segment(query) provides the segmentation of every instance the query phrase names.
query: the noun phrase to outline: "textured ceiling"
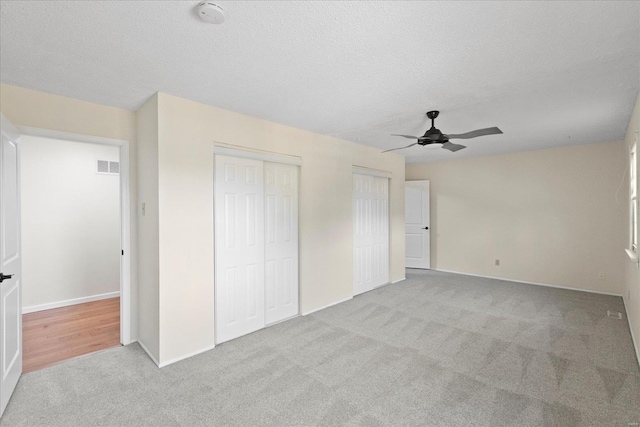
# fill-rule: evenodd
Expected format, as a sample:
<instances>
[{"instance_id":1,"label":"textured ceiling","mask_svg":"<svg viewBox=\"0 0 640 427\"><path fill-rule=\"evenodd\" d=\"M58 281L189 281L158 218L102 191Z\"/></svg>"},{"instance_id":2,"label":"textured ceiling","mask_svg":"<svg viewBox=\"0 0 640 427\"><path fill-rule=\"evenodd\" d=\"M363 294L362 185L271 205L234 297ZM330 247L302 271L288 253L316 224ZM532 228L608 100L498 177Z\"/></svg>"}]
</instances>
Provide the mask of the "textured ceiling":
<instances>
[{"instance_id":1,"label":"textured ceiling","mask_svg":"<svg viewBox=\"0 0 640 427\"><path fill-rule=\"evenodd\" d=\"M0 76L1 82L113 106L136 109L158 91L308 130L386 149L411 143L390 133L421 134L428 128L424 112L436 108L442 112L435 125L445 133L460 133L481 127L499 126L505 134L463 141L470 148L454 153L438 148L416 147L401 151L411 163L623 139L640 82L640 2L341 2L219 1L228 19L220 26L202 23L193 12L197 1L84 1L51 2L1 1Z\"/></svg>"}]
</instances>

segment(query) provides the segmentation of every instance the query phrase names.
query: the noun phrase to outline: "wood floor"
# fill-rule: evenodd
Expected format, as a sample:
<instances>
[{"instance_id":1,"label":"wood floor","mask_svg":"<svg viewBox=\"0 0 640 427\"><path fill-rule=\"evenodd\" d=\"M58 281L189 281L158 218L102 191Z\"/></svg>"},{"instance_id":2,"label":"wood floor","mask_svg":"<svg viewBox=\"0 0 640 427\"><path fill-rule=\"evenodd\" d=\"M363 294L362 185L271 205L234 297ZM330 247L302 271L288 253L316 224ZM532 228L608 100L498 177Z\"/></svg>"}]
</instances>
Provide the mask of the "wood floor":
<instances>
[{"instance_id":1,"label":"wood floor","mask_svg":"<svg viewBox=\"0 0 640 427\"><path fill-rule=\"evenodd\" d=\"M111 347L120 345L120 297L26 314L23 315L23 373L34 371L57 363L64 360Z\"/></svg>"}]
</instances>

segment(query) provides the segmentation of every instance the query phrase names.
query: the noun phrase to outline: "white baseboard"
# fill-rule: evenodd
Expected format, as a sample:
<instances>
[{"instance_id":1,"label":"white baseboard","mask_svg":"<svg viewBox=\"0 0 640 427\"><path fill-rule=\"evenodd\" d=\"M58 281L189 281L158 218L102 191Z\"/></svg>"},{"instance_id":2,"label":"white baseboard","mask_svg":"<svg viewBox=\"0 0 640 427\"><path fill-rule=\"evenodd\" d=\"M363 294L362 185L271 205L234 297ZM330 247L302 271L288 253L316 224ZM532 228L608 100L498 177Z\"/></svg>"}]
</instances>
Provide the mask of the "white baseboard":
<instances>
[{"instance_id":1,"label":"white baseboard","mask_svg":"<svg viewBox=\"0 0 640 427\"><path fill-rule=\"evenodd\" d=\"M623 301L625 309L625 313L628 321L630 331L635 351L639 366L640 366L640 351L638 350L638 346L635 337L631 322L631 320L629 316L629 311L626 304L626 300L623 296Z\"/></svg>"},{"instance_id":2,"label":"white baseboard","mask_svg":"<svg viewBox=\"0 0 640 427\"><path fill-rule=\"evenodd\" d=\"M596 291L579 288L566 287L562 286L542 283L526 281L512 279L508 278L475 274L469 273L438 269L430 269L432 270L441 272L457 274L499 280L532 285L563 289L584 292L611 296L622 297L622 295L620 294Z\"/></svg>"},{"instance_id":3,"label":"white baseboard","mask_svg":"<svg viewBox=\"0 0 640 427\"><path fill-rule=\"evenodd\" d=\"M156 365L159 366L159 364L155 357L152 354L144 344L141 340L137 339L139 340L137 341L141 347L147 354Z\"/></svg>"},{"instance_id":4,"label":"white baseboard","mask_svg":"<svg viewBox=\"0 0 640 427\"><path fill-rule=\"evenodd\" d=\"M353 299L354 296L352 296L342 300L323 306L301 314L303 316L305 316L319 311L330 307L347 301ZM363 293L364 293L376 290L388 285L398 283L407 279L405 277L394 281L383 284Z\"/></svg>"},{"instance_id":5,"label":"white baseboard","mask_svg":"<svg viewBox=\"0 0 640 427\"><path fill-rule=\"evenodd\" d=\"M374 288L364 292L360 294L357 295L359 295L379 289L383 288L383 287L398 283L402 281L406 280L406 278L402 278L395 281L390 281L375 287Z\"/></svg>"},{"instance_id":6,"label":"white baseboard","mask_svg":"<svg viewBox=\"0 0 640 427\"><path fill-rule=\"evenodd\" d=\"M330 307L347 301L353 299L353 295L349 297L344 299L315 309L314 309L301 314L305 316L316 312Z\"/></svg>"},{"instance_id":7,"label":"white baseboard","mask_svg":"<svg viewBox=\"0 0 640 427\"><path fill-rule=\"evenodd\" d=\"M265 328L266 328L282 323L293 319L301 316L300 314L296 314L294 315L280 320L267 324L265 324Z\"/></svg>"},{"instance_id":8,"label":"white baseboard","mask_svg":"<svg viewBox=\"0 0 640 427\"><path fill-rule=\"evenodd\" d=\"M215 344L202 349L185 355L157 364L159 368L163 368L164 367L180 361L197 355L213 349L215 346Z\"/></svg>"},{"instance_id":9,"label":"white baseboard","mask_svg":"<svg viewBox=\"0 0 640 427\"><path fill-rule=\"evenodd\" d=\"M95 301L112 298L119 297L121 292L117 291L115 292L107 293L85 297L50 303L26 307L23 307L22 312L24 314L41 311L64 307L79 304Z\"/></svg>"}]
</instances>

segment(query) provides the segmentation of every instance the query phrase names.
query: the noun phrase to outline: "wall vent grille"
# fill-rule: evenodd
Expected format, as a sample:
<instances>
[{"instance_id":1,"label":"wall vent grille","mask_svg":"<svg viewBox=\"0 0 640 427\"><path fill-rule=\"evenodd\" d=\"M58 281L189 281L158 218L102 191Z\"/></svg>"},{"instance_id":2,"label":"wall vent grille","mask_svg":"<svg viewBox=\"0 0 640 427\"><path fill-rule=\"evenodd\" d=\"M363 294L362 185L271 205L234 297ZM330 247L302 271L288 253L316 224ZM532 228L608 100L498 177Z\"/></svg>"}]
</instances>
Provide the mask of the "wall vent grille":
<instances>
[{"instance_id":1,"label":"wall vent grille","mask_svg":"<svg viewBox=\"0 0 640 427\"><path fill-rule=\"evenodd\" d=\"M105 174L118 175L120 171L120 165L118 161L97 160L96 166L97 166L96 172L99 174Z\"/></svg>"},{"instance_id":2,"label":"wall vent grille","mask_svg":"<svg viewBox=\"0 0 640 427\"><path fill-rule=\"evenodd\" d=\"M110 161L109 164L109 172L113 174L119 174L120 169L119 166L119 162Z\"/></svg>"},{"instance_id":3,"label":"wall vent grille","mask_svg":"<svg viewBox=\"0 0 640 427\"><path fill-rule=\"evenodd\" d=\"M104 160L97 160L97 172L100 173L109 173L109 162Z\"/></svg>"}]
</instances>

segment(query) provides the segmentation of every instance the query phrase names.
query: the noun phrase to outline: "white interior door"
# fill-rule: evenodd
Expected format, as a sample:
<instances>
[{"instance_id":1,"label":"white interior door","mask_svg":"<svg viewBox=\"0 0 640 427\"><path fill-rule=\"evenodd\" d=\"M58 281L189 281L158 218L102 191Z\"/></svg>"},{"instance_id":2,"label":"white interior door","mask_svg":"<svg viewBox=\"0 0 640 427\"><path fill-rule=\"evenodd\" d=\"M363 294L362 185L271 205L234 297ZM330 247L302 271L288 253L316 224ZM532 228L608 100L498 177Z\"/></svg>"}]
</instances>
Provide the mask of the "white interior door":
<instances>
[{"instance_id":1,"label":"white interior door","mask_svg":"<svg viewBox=\"0 0 640 427\"><path fill-rule=\"evenodd\" d=\"M263 328L265 324L264 265L264 170L262 161L230 157L217 155L215 163L215 281L216 343L221 343Z\"/></svg>"},{"instance_id":2,"label":"white interior door","mask_svg":"<svg viewBox=\"0 0 640 427\"><path fill-rule=\"evenodd\" d=\"M367 175L353 174L353 181L354 275L354 296L370 290L378 286L388 283L389 279L389 182L387 178L376 177Z\"/></svg>"},{"instance_id":3,"label":"white interior door","mask_svg":"<svg viewBox=\"0 0 640 427\"><path fill-rule=\"evenodd\" d=\"M380 286L389 283L389 179L380 177L374 177L373 182L373 187L371 196L372 200L372 241L373 249L372 266L373 270L372 275L373 287Z\"/></svg>"},{"instance_id":4,"label":"white interior door","mask_svg":"<svg viewBox=\"0 0 640 427\"><path fill-rule=\"evenodd\" d=\"M20 209L19 148L19 135L3 115L1 116L0 179L0 270L2 274L0 282L0 399L0 417L4 411L20 377L22 370L21 270Z\"/></svg>"},{"instance_id":5,"label":"white interior door","mask_svg":"<svg viewBox=\"0 0 640 427\"><path fill-rule=\"evenodd\" d=\"M406 268L413 268L430 269L430 211L429 188L429 181L425 180L419 181L405 181L405 206L406 254Z\"/></svg>"},{"instance_id":6,"label":"white interior door","mask_svg":"<svg viewBox=\"0 0 640 427\"><path fill-rule=\"evenodd\" d=\"M298 166L265 162L265 259L266 325L289 318L298 314Z\"/></svg>"}]
</instances>

